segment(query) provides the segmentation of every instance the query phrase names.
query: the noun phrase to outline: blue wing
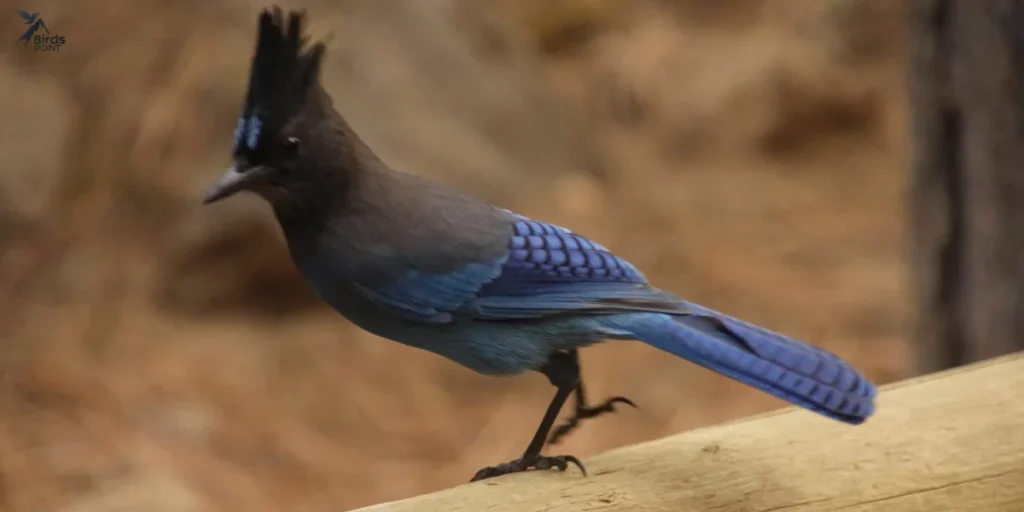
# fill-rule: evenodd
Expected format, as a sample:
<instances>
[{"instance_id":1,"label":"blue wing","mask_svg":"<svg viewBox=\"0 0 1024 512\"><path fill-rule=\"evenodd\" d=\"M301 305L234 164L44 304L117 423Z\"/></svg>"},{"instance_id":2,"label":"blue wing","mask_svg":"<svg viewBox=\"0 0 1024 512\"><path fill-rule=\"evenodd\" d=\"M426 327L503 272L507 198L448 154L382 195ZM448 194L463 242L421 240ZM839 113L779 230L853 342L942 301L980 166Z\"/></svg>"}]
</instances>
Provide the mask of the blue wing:
<instances>
[{"instance_id":1,"label":"blue wing","mask_svg":"<svg viewBox=\"0 0 1024 512\"><path fill-rule=\"evenodd\" d=\"M26 24L31 23L35 20L35 15L29 13L23 10L19 10L19 16L24 20Z\"/></svg>"},{"instance_id":2,"label":"blue wing","mask_svg":"<svg viewBox=\"0 0 1024 512\"><path fill-rule=\"evenodd\" d=\"M596 314L629 311L684 313L690 310L674 296L649 287L645 278L635 267L598 244L565 228L512 214L513 218L506 254L490 262L475 262L443 275L412 272L382 287L360 287L361 292L378 305L406 318L431 323L447 323L459 316L495 321L536 318L565 314Z\"/></svg>"},{"instance_id":3,"label":"blue wing","mask_svg":"<svg viewBox=\"0 0 1024 512\"><path fill-rule=\"evenodd\" d=\"M532 295L558 285L588 283L646 284L646 279L637 269L602 246L565 228L513 214L515 218L508 248L509 253L499 276L481 289L481 295Z\"/></svg>"},{"instance_id":4,"label":"blue wing","mask_svg":"<svg viewBox=\"0 0 1024 512\"><path fill-rule=\"evenodd\" d=\"M628 311L679 313L688 311L676 297L649 286L643 274L627 261L611 253L607 248L565 228L514 214L516 218L509 244L509 254L498 277L482 286L469 305L475 317L486 320L502 320L536 318L564 314L598 314Z\"/></svg>"}]
</instances>

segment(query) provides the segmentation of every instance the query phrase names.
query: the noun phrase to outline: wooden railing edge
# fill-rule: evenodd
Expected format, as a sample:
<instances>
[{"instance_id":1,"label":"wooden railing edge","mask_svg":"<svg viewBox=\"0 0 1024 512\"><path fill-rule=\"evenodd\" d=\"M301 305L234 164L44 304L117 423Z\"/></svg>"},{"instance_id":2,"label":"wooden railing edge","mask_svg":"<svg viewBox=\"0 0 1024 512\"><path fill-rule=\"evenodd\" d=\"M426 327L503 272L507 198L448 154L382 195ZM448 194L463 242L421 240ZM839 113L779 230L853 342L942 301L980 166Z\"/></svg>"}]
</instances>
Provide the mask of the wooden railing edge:
<instances>
[{"instance_id":1,"label":"wooden railing edge","mask_svg":"<svg viewBox=\"0 0 1024 512\"><path fill-rule=\"evenodd\" d=\"M410 512L439 510L444 512L557 510L561 512L647 510L716 511L746 510L799 512L816 511L935 510L1024 511L1024 390L1024 352L882 386L876 415L860 426L843 425L798 408L787 408L621 448L584 460L591 475L585 478L578 472L529 472L456 487L398 501L362 508L356 512Z\"/></svg>"}]
</instances>

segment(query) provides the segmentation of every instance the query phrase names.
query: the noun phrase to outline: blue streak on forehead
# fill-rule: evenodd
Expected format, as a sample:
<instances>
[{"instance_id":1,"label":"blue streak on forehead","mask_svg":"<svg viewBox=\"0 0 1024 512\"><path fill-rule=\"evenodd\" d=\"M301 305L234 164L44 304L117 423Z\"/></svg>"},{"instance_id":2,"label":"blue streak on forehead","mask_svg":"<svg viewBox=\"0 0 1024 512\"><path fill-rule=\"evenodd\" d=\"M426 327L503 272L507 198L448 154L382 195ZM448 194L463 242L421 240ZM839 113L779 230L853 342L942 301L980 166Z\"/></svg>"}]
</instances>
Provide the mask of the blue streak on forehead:
<instances>
[{"instance_id":1,"label":"blue streak on forehead","mask_svg":"<svg viewBox=\"0 0 1024 512\"><path fill-rule=\"evenodd\" d=\"M251 150L256 151L263 122L257 114L253 113L247 116L243 113L239 118L234 133L234 151L237 152L243 143Z\"/></svg>"},{"instance_id":2,"label":"blue streak on forehead","mask_svg":"<svg viewBox=\"0 0 1024 512\"><path fill-rule=\"evenodd\" d=\"M252 114L249 119L249 126L247 138L247 144L250 149L255 150L258 142L260 133L262 126L262 121L256 114Z\"/></svg>"}]
</instances>

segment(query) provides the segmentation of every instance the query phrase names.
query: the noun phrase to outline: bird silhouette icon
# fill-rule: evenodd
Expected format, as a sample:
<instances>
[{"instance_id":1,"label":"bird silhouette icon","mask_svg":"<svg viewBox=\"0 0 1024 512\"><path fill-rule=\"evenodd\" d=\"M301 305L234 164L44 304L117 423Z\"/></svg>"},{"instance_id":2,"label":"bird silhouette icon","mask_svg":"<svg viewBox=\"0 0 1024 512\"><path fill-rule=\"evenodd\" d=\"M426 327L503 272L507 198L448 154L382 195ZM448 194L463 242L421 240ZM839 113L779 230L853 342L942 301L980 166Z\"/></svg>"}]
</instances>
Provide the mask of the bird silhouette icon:
<instances>
[{"instance_id":1,"label":"bird silhouette icon","mask_svg":"<svg viewBox=\"0 0 1024 512\"><path fill-rule=\"evenodd\" d=\"M39 17L39 13L29 13L23 10L19 10L19 15L26 25L30 25L24 34L16 40L16 43L24 40L24 47L32 40L32 36L41 28L49 35L49 31L42 19Z\"/></svg>"}]
</instances>

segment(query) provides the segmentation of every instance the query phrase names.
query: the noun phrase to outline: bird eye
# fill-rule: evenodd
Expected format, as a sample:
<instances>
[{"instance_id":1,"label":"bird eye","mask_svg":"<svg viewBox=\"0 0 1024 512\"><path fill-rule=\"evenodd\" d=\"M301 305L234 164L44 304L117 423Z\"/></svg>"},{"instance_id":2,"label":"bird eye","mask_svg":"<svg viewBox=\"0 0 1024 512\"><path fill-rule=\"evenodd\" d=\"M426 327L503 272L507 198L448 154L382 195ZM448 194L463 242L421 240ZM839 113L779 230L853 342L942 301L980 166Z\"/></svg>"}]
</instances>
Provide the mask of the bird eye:
<instances>
[{"instance_id":1,"label":"bird eye","mask_svg":"<svg viewBox=\"0 0 1024 512\"><path fill-rule=\"evenodd\" d=\"M289 157L293 157L297 155L300 143L299 138L293 137L288 137L282 142L282 146L286 155Z\"/></svg>"}]
</instances>

